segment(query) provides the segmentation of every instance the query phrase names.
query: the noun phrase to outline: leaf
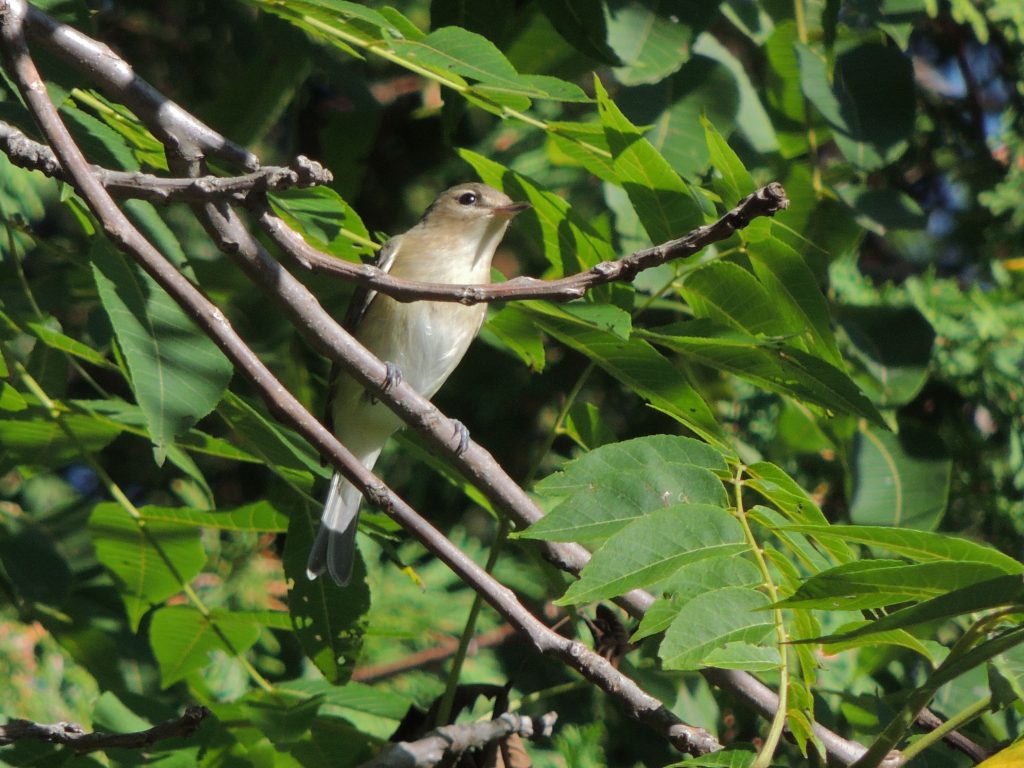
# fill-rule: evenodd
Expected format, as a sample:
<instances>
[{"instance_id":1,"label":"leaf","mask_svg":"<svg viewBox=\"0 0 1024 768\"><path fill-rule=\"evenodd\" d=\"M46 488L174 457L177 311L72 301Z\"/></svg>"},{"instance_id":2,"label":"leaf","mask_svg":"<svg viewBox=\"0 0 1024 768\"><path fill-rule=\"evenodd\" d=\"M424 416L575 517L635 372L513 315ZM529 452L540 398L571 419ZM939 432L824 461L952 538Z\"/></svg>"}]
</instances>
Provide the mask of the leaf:
<instances>
[{"instance_id":1,"label":"leaf","mask_svg":"<svg viewBox=\"0 0 1024 768\"><path fill-rule=\"evenodd\" d=\"M588 453L538 483L534 491L542 496L561 500L560 504L543 518L520 534L525 537L559 541L602 541L645 513L683 503L699 503L725 508L727 501L725 490L715 472L725 472L725 462L714 448L691 438L664 436L652 436L604 446Z\"/></svg>"},{"instance_id":2,"label":"leaf","mask_svg":"<svg viewBox=\"0 0 1024 768\"><path fill-rule=\"evenodd\" d=\"M148 431L155 446L157 460L162 461L168 447L175 437L184 433L217 405L231 377L232 367L217 347L195 325L163 290L104 241L96 237L90 254L97 289L131 373L134 393L146 417Z\"/></svg>"},{"instance_id":3,"label":"leaf","mask_svg":"<svg viewBox=\"0 0 1024 768\"><path fill-rule=\"evenodd\" d=\"M740 95L736 74L722 63L706 56L691 54L688 60L677 73L655 84L624 89L616 94L616 103L634 125L651 126L643 131L644 136L675 172L687 179L697 178L706 171L710 159L700 119L705 114L724 131L731 131L736 124Z\"/></svg>"},{"instance_id":4,"label":"leaf","mask_svg":"<svg viewBox=\"0 0 1024 768\"><path fill-rule=\"evenodd\" d=\"M655 601L645 613L631 639L634 642L665 630L679 614L686 602L700 594L725 587L752 587L762 583L762 576L757 567L749 559L734 556L694 561L686 564L665 581L650 588L651 593L665 595Z\"/></svg>"},{"instance_id":5,"label":"leaf","mask_svg":"<svg viewBox=\"0 0 1024 768\"><path fill-rule=\"evenodd\" d=\"M317 249L347 261L359 263L366 256L370 256L374 251L369 233L358 214L336 191L326 186L287 190L267 195L273 211L290 226L302 234L307 243Z\"/></svg>"},{"instance_id":6,"label":"leaf","mask_svg":"<svg viewBox=\"0 0 1024 768\"><path fill-rule=\"evenodd\" d=\"M817 280L801 255L779 239L771 237L746 243L747 250L754 272L766 290L778 313L786 319L786 326L796 330L807 352L844 371L844 364L831 329L831 318L826 300L818 286Z\"/></svg>"},{"instance_id":7,"label":"leaf","mask_svg":"<svg viewBox=\"0 0 1024 768\"><path fill-rule=\"evenodd\" d=\"M1006 606L1024 605L1024 582L1019 575L1006 575L976 583L941 595L913 606L894 611L856 630L814 638L814 642L843 642L872 635L878 632L909 628L923 624L948 619L975 612Z\"/></svg>"},{"instance_id":8,"label":"leaf","mask_svg":"<svg viewBox=\"0 0 1024 768\"><path fill-rule=\"evenodd\" d=\"M489 315L481 331L481 338L492 345L510 352L520 359L531 371L542 372L545 365L545 354L542 334L534 325L529 315L513 304L502 307L497 311Z\"/></svg>"},{"instance_id":9,"label":"leaf","mask_svg":"<svg viewBox=\"0 0 1024 768\"><path fill-rule=\"evenodd\" d=\"M170 507L148 506L141 509L142 519L147 522L163 522L222 530L266 532L286 532L288 525L288 518L266 501L260 501L232 509L212 512L186 507Z\"/></svg>"},{"instance_id":10,"label":"leaf","mask_svg":"<svg viewBox=\"0 0 1024 768\"><path fill-rule=\"evenodd\" d=\"M142 524L115 502L96 504L90 516L88 526L98 559L114 576L133 631L137 630L142 616L151 607L178 593L200 573L207 559L200 540L200 532L193 527L170 522L154 521Z\"/></svg>"},{"instance_id":11,"label":"leaf","mask_svg":"<svg viewBox=\"0 0 1024 768\"><path fill-rule=\"evenodd\" d=\"M905 405L914 399L927 381L936 334L931 325L916 308L909 306L873 306L869 307L843 306L839 308L838 321L850 342L848 357L851 363L852 375L866 394L879 406L890 407Z\"/></svg>"},{"instance_id":12,"label":"leaf","mask_svg":"<svg viewBox=\"0 0 1024 768\"><path fill-rule=\"evenodd\" d=\"M166 688L210 664L210 652L220 650L233 656L246 652L257 640L261 632L260 624L229 614L216 613L210 616L205 616L193 607L185 605L162 607L154 613L150 625L149 634L150 642L160 670L162 687Z\"/></svg>"},{"instance_id":13,"label":"leaf","mask_svg":"<svg viewBox=\"0 0 1024 768\"><path fill-rule=\"evenodd\" d=\"M33 322L25 323L25 328L48 346L76 357L97 366L108 367L110 364L103 355L85 344L41 323Z\"/></svg>"},{"instance_id":14,"label":"leaf","mask_svg":"<svg viewBox=\"0 0 1024 768\"><path fill-rule=\"evenodd\" d=\"M526 97L525 107L529 106L529 98L550 99L562 101L589 101L578 86L551 76L531 75L520 75L498 48L483 36L458 27L443 27L418 40L389 40L390 47L413 64L430 68L443 74L453 73L482 84L475 89L479 93L493 97L501 103L509 103L504 97L508 95Z\"/></svg>"},{"instance_id":15,"label":"leaf","mask_svg":"<svg viewBox=\"0 0 1024 768\"><path fill-rule=\"evenodd\" d=\"M778 606L849 611L886 607L900 602L919 601L1003 575L1002 570L990 564L967 562L934 562L910 564L896 560L863 560L844 564L810 576L790 597L779 602Z\"/></svg>"},{"instance_id":16,"label":"leaf","mask_svg":"<svg viewBox=\"0 0 1024 768\"><path fill-rule=\"evenodd\" d=\"M703 214L688 186L642 134L623 114L610 98L599 80L595 79L599 112L609 146L612 152L616 182L626 190L652 242L661 243L684 234L702 222Z\"/></svg>"},{"instance_id":17,"label":"leaf","mask_svg":"<svg viewBox=\"0 0 1024 768\"><path fill-rule=\"evenodd\" d=\"M537 325L554 338L592 360L606 372L659 410L676 419L710 442L724 447L726 443L721 428L707 404L676 367L646 342L636 338L624 340L612 332L597 329L579 322L534 312Z\"/></svg>"},{"instance_id":18,"label":"leaf","mask_svg":"<svg viewBox=\"0 0 1024 768\"><path fill-rule=\"evenodd\" d=\"M760 340L704 321L696 320L651 330L638 330L637 335L676 352L695 362L739 376L767 390L792 397L801 402L818 405L832 412L847 413L863 417L876 424L885 425L882 417L846 374L827 363L798 349Z\"/></svg>"},{"instance_id":19,"label":"leaf","mask_svg":"<svg viewBox=\"0 0 1024 768\"><path fill-rule=\"evenodd\" d=\"M320 698L326 704L397 721L401 720L407 713L414 701L398 693L356 682L349 682L342 686L337 686L323 679L310 679L302 678L279 683L276 688L288 694Z\"/></svg>"},{"instance_id":20,"label":"leaf","mask_svg":"<svg viewBox=\"0 0 1024 768\"><path fill-rule=\"evenodd\" d=\"M736 519L724 509L704 504L681 504L649 512L623 527L605 541L582 571L579 578L556 603L562 605L578 604L613 597L669 577L683 566L695 561L728 557L746 549L743 531Z\"/></svg>"},{"instance_id":21,"label":"leaf","mask_svg":"<svg viewBox=\"0 0 1024 768\"><path fill-rule=\"evenodd\" d=\"M57 468L81 457L83 452L91 454L99 452L117 437L122 429L109 421L82 414L65 414L60 418L65 427L74 435L74 440L47 414L41 413L39 409L22 409L13 417L0 419L0 467L5 471L19 465Z\"/></svg>"},{"instance_id":22,"label":"leaf","mask_svg":"<svg viewBox=\"0 0 1024 768\"><path fill-rule=\"evenodd\" d=\"M983 762L977 765L977 768L1014 768L1024 763L1024 742L1018 742L1009 746L984 760Z\"/></svg>"},{"instance_id":23,"label":"leaf","mask_svg":"<svg viewBox=\"0 0 1024 768\"><path fill-rule=\"evenodd\" d=\"M1009 574L1024 574L1024 564L986 545L949 535L915 530L861 525L831 525L827 526L795 525L785 529L822 538L835 538L850 543L862 543L908 557L913 560L922 562L937 561L966 561L990 564Z\"/></svg>"},{"instance_id":24,"label":"leaf","mask_svg":"<svg viewBox=\"0 0 1024 768\"><path fill-rule=\"evenodd\" d=\"M608 30L607 41L624 65L615 69L616 79L627 86L660 81L680 68L687 59L690 45L695 35L695 27L705 27L715 15L704 10L682 8L676 3L656 0L652 3L623 2L605 4L606 25Z\"/></svg>"},{"instance_id":25,"label":"leaf","mask_svg":"<svg viewBox=\"0 0 1024 768\"><path fill-rule=\"evenodd\" d=\"M358 659L367 625L366 614L370 606L370 593L366 581L366 570L361 557L357 556L352 579L342 590L325 576L311 581L306 574L306 564L313 541L312 505L307 504L292 513L285 545L284 560L285 574L289 582L289 611L293 628L305 654L332 684L341 685L348 681Z\"/></svg>"},{"instance_id":26,"label":"leaf","mask_svg":"<svg viewBox=\"0 0 1024 768\"><path fill-rule=\"evenodd\" d=\"M591 403L577 401L570 409L566 415L562 431L585 450L590 451L598 447L615 442L616 436L611 426L606 423L599 409Z\"/></svg>"},{"instance_id":27,"label":"leaf","mask_svg":"<svg viewBox=\"0 0 1024 768\"><path fill-rule=\"evenodd\" d=\"M614 66L622 64L607 42L607 24L604 12L604 2L600 0L539 0L539 6L556 31L578 51L599 63Z\"/></svg>"},{"instance_id":28,"label":"leaf","mask_svg":"<svg viewBox=\"0 0 1024 768\"><path fill-rule=\"evenodd\" d=\"M740 159L708 118L703 113L699 118L703 127L711 165L720 175L720 183L716 185L725 206L731 209L741 199L755 190L755 185L752 178Z\"/></svg>"},{"instance_id":29,"label":"leaf","mask_svg":"<svg viewBox=\"0 0 1024 768\"><path fill-rule=\"evenodd\" d=\"M763 610L768 604L768 599L758 591L744 587L726 587L700 594L683 604L679 615L666 632L659 650L659 656L665 669L694 670L711 665L710 658L717 653L719 658L713 664L730 668L765 669L779 666L778 650L761 645L774 629L770 613ZM767 650L767 656L756 653Z\"/></svg>"},{"instance_id":30,"label":"leaf","mask_svg":"<svg viewBox=\"0 0 1024 768\"><path fill-rule=\"evenodd\" d=\"M867 42L837 55L830 83L826 62L820 53L802 44L796 45L802 90L834 130L837 145L845 157L861 169L872 170L888 164L899 158L907 148L914 125L916 101L911 62L896 48ZM878 89L878 82L886 82L886 88Z\"/></svg>"},{"instance_id":31,"label":"leaf","mask_svg":"<svg viewBox=\"0 0 1024 768\"><path fill-rule=\"evenodd\" d=\"M852 490L850 504L851 521L872 526L880 524L931 530L938 526L947 504L952 468L952 462L937 435L905 427L899 435L865 426L856 433L851 452Z\"/></svg>"},{"instance_id":32,"label":"leaf","mask_svg":"<svg viewBox=\"0 0 1024 768\"><path fill-rule=\"evenodd\" d=\"M782 336L795 331L794 327L786 324L765 289L751 273L736 264L724 261L715 261L699 267L688 274L682 287L682 291L697 318L708 318L739 331L754 335L762 334L774 336Z\"/></svg>"}]
</instances>

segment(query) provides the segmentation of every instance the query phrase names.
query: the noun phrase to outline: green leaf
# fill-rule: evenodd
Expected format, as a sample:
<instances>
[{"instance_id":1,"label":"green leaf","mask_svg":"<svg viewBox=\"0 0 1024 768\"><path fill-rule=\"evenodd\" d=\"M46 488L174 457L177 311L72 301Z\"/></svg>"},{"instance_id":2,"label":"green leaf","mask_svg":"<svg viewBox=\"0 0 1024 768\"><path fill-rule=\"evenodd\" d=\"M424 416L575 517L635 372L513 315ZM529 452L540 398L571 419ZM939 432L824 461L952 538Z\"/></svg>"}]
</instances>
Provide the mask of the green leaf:
<instances>
[{"instance_id":1,"label":"green leaf","mask_svg":"<svg viewBox=\"0 0 1024 768\"><path fill-rule=\"evenodd\" d=\"M689 188L676 172L641 133L623 114L610 98L599 80L594 79L601 119L612 154L617 183L625 188L652 242L661 243L682 235L702 223L702 211Z\"/></svg>"},{"instance_id":2,"label":"green leaf","mask_svg":"<svg viewBox=\"0 0 1024 768\"><path fill-rule=\"evenodd\" d=\"M324 679L297 679L277 684L277 689L288 694L308 697L317 696L323 703L383 718L399 721L405 716L414 702L410 699L398 693L356 682L349 682L343 686L337 686Z\"/></svg>"},{"instance_id":3,"label":"green leaf","mask_svg":"<svg viewBox=\"0 0 1024 768\"><path fill-rule=\"evenodd\" d=\"M479 93L495 98L500 103L508 103L506 96L526 96L525 109L532 98L566 101L589 101L578 86L551 76L531 75L520 75L498 48L483 36L458 27L443 27L418 40L396 39L389 41L392 49L417 66L424 66L445 75L453 73L481 84L475 90Z\"/></svg>"},{"instance_id":4,"label":"green leaf","mask_svg":"<svg viewBox=\"0 0 1024 768\"><path fill-rule=\"evenodd\" d=\"M684 13L688 8L677 3L656 0L651 3L628 2L604 5L608 33L607 42L624 65L615 69L616 80L626 85L633 85L658 82L679 69L689 56L689 49L697 26L706 26L715 15L703 8L688 15Z\"/></svg>"},{"instance_id":5,"label":"green leaf","mask_svg":"<svg viewBox=\"0 0 1024 768\"><path fill-rule=\"evenodd\" d=\"M726 587L701 593L685 603L676 619L667 630L659 650L659 656L665 669L693 670L712 665L711 658L717 654L719 658L714 662L715 666L764 669L778 667L779 657L776 649L761 646L774 629L770 613L763 610L768 604L768 599L758 591L744 587ZM764 656L758 651L769 651Z\"/></svg>"},{"instance_id":6,"label":"green leaf","mask_svg":"<svg viewBox=\"0 0 1024 768\"><path fill-rule=\"evenodd\" d=\"M81 414L66 414L61 416L62 424L73 434L74 440L48 415L35 408L18 411L15 418L0 419L0 467L5 471L18 465L31 466L59 467L81 457L83 452L90 454L99 452L121 432L121 428L107 420Z\"/></svg>"},{"instance_id":7,"label":"green leaf","mask_svg":"<svg viewBox=\"0 0 1024 768\"><path fill-rule=\"evenodd\" d=\"M952 468L952 462L937 435L905 427L899 435L865 426L856 433L851 452L852 491L850 505L850 517L856 523L869 525L888 525L932 530L938 526L947 504Z\"/></svg>"},{"instance_id":8,"label":"green leaf","mask_svg":"<svg viewBox=\"0 0 1024 768\"><path fill-rule=\"evenodd\" d=\"M65 352L89 363L99 366L106 367L111 366L104 356L85 344L41 323L33 322L27 322L24 327L49 347Z\"/></svg>"},{"instance_id":9,"label":"green leaf","mask_svg":"<svg viewBox=\"0 0 1024 768\"><path fill-rule=\"evenodd\" d=\"M183 434L216 406L229 382L232 366L215 345L153 280L129 263L103 239L95 238L90 255L94 276L101 300L108 315L132 376L133 390L147 420L147 427L154 444L158 461L162 461L168 447L177 435Z\"/></svg>"},{"instance_id":10,"label":"green leaf","mask_svg":"<svg viewBox=\"0 0 1024 768\"><path fill-rule=\"evenodd\" d=\"M723 557L710 560L700 560L688 563L663 582L652 586L650 592L665 595L655 601L645 613L631 640L637 641L665 630L676 619L686 602L703 593L727 587L752 587L762 583L761 571L749 560L742 557Z\"/></svg>"},{"instance_id":11,"label":"green leaf","mask_svg":"<svg viewBox=\"0 0 1024 768\"><path fill-rule=\"evenodd\" d=\"M721 182L716 185L726 207L731 209L741 199L755 190L755 185L752 178L740 159L708 118L702 114L700 119L704 132L712 167L718 172Z\"/></svg>"},{"instance_id":12,"label":"green leaf","mask_svg":"<svg viewBox=\"0 0 1024 768\"><path fill-rule=\"evenodd\" d=\"M806 533L819 538L834 538L850 543L860 543L886 550L920 562L939 561L966 561L990 564L1009 574L1024 574L1024 564L986 545L949 535L915 530L861 525L832 525L828 526L796 525L785 528L797 532Z\"/></svg>"},{"instance_id":13,"label":"green leaf","mask_svg":"<svg viewBox=\"0 0 1024 768\"><path fill-rule=\"evenodd\" d=\"M831 319L827 302L813 273L799 253L779 239L772 237L747 243L747 252L755 273L767 292L776 309L786 320L786 326L795 329L808 352L843 371L844 365L831 329Z\"/></svg>"},{"instance_id":14,"label":"green leaf","mask_svg":"<svg viewBox=\"0 0 1024 768\"><path fill-rule=\"evenodd\" d=\"M564 319L535 311L534 315L537 323L546 333L592 360L606 372L659 410L676 419L708 441L724 447L726 443L721 428L707 404L676 367L646 342L636 338L625 340L612 332L598 329L575 320Z\"/></svg>"},{"instance_id":15,"label":"green leaf","mask_svg":"<svg viewBox=\"0 0 1024 768\"><path fill-rule=\"evenodd\" d=\"M588 453L538 483L534 491L542 496L561 500L560 504L544 517L521 534L525 537L559 541L601 541L648 512L683 503L699 503L724 508L728 502L725 490L715 472L725 473L726 467L721 454L710 446L687 437L652 436L604 446Z\"/></svg>"},{"instance_id":16,"label":"green leaf","mask_svg":"<svg viewBox=\"0 0 1024 768\"><path fill-rule=\"evenodd\" d=\"M200 573L207 559L200 540L200 532L193 527L169 522L156 521L141 523L116 503L105 502L96 505L90 516L88 526L99 561L112 573L118 583L118 591L124 603L132 629L136 631L143 615L151 607L178 593Z\"/></svg>"},{"instance_id":17,"label":"green leaf","mask_svg":"<svg viewBox=\"0 0 1024 768\"><path fill-rule=\"evenodd\" d=\"M356 211L334 190L325 186L294 189L267 195L273 210L291 227L302 234L307 243L315 248L344 260L358 263L375 251L368 231Z\"/></svg>"},{"instance_id":18,"label":"green leaf","mask_svg":"<svg viewBox=\"0 0 1024 768\"><path fill-rule=\"evenodd\" d=\"M578 604L613 597L669 577L683 566L695 561L728 557L746 549L743 531L736 519L724 509L704 504L680 504L649 512L623 527L605 541L582 571L579 578L556 603L562 605Z\"/></svg>"},{"instance_id":19,"label":"green leaf","mask_svg":"<svg viewBox=\"0 0 1024 768\"><path fill-rule=\"evenodd\" d=\"M852 375L866 394L881 407L893 407L907 404L915 398L927 380L936 334L931 325L916 308L908 306L897 307L877 306L866 307L842 306L839 311L838 321L850 342L848 357L851 362Z\"/></svg>"},{"instance_id":20,"label":"green leaf","mask_svg":"<svg viewBox=\"0 0 1024 768\"><path fill-rule=\"evenodd\" d=\"M767 291L750 272L735 264L724 261L715 261L695 269L686 276L682 291L697 318L707 318L751 335L783 336L800 330L787 324L778 312L776 304L770 298Z\"/></svg>"},{"instance_id":21,"label":"green leaf","mask_svg":"<svg viewBox=\"0 0 1024 768\"><path fill-rule=\"evenodd\" d=\"M845 157L861 169L877 169L898 159L907 148L914 125L916 101L911 61L896 48L868 42L837 55L830 82L827 63L819 52L801 44L796 45L803 92L833 128L837 145ZM880 82L886 82L884 90L877 87Z\"/></svg>"},{"instance_id":22,"label":"green leaf","mask_svg":"<svg viewBox=\"0 0 1024 768\"><path fill-rule=\"evenodd\" d=\"M585 450L590 451L601 446L615 442L616 438L613 428L605 421L600 409L591 403L577 401L570 409L566 416L563 427L563 432Z\"/></svg>"},{"instance_id":23,"label":"green leaf","mask_svg":"<svg viewBox=\"0 0 1024 768\"><path fill-rule=\"evenodd\" d=\"M638 330L636 335L676 352L695 362L739 376L767 390L792 397L801 402L819 405L829 411L857 415L884 426L882 417L846 374L827 363L798 349L762 340L703 321L697 320L651 330Z\"/></svg>"},{"instance_id":24,"label":"green leaf","mask_svg":"<svg viewBox=\"0 0 1024 768\"><path fill-rule=\"evenodd\" d=\"M692 55L677 73L653 85L624 89L616 94L616 103L635 125L650 126L644 129L644 136L674 171L687 179L697 178L705 173L710 159L700 119L705 113L724 131L730 131L735 126L740 97L736 74L721 62L701 55Z\"/></svg>"},{"instance_id":25,"label":"green leaf","mask_svg":"<svg viewBox=\"0 0 1024 768\"><path fill-rule=\"evenodd\" d=\"M910 564L896 560L863 560L844 564L814 575L805 581L794 594L779 603L778 606L851 611L886 607L900 602L925 600L967 586L1004 575L1002 570L990 564L970 562L934 562Z\"/></svg>"},{"instance_id":26,"label":"green leaf","mask_svg":"<svg viewBox=\"0 0 1024 768\"><path fill-rule=\"evenodd\" d=\"M361 557L357 557L351 582L343 588L339 588L327 576L311 580L306 576L306 565L314 534L312 515L321 509L306 503L292 514L285 545L284 562L285 574L289 581L289 611L293 628L305 654L332 684L341 685L348 681L359 655L367 625L366 614L370 606L370 593L366 581L366 570Z\"/></svg>"},{"instance_id":27,"label":"green leaf","mask_svg":"<svg viewBox=\"0 0 1024 768\"><path fill-rule=\"evenodd\" d=\"M162 607L153 613L149 633L150 642L160 670L162 687L166 688L209 664L211 652L219 650L234 656L245 652L258 640L261 630L260 624L229 614L214 613L210 616L205 616L193 607L185 605Z\"/></svg>"},{"instance_id":28,"label":"green leaf","mask_svg":"<svg viewBox=\"0 0 1024 768\"><path fill-rule=\"evenodd\" d=\"M614 66L622 63L608 44L607 22L604 13L605 3L601 0L539 0L539 6L556 31L571 45L581 53L599 63Z\"/></svg>"},{"instance_id":29,"label":"green leaf","mask_svg":"<svg viewBox=\"0 0 1024 768\"><path fill-rule=\"evenodd\" d=\"M952 591L910 607L895 611L850 632L838 633L813 639L814 642L843 642L872 635L878 632L907 628L999 607L1024 605L1024 583L1019 575L1007 575L984 581Z\"/></svg>"},{"instance_id":30,"label":"green leaf","mask_svg":"<svg viewBox=\"0 0 1024 768\"><path fill-rule=\"evenodd\" d=\"M489 315L481 331L481 339L497 347L511 352L521 360L531 371L542 372L545 365L545 354L542 334L535 326L530 316L515 305L508 305Z\"/></svg>"},{"instance_id":31,"label":"green leaf","mask_svg":"<svg viewBox=\"0 0 1024 768\"><path fill-rule=\"evenodd\" d=\"M141 509L142 519L147 522L163 522L222 530L265 532L286 532L289 518L277 510L268 501L259 501L229 510L221 510L214 512L185 507L170 507L148 506Z\"/></svg>"}]
</instances>

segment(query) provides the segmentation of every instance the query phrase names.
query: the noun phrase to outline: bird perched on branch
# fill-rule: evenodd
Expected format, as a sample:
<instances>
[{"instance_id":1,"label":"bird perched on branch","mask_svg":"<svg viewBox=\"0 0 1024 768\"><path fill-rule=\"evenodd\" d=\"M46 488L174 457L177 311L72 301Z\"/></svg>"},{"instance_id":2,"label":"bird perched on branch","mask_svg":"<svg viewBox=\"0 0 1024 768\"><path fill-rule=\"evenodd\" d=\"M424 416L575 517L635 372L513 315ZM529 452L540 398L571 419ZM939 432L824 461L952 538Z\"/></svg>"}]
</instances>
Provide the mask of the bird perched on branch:
<instances>
[{"instance_id":1,"label":"bird perched on branch","mask_svg":"<svg viewBox=\"0 0 1024 768\"><path fill-rule=\"evenodd\" d=\"M377 265L392 276L409 280L453 284L479 284L489 282L492 258L513 216L530 207L485 184L468 183L455 186L440 194L413 228L389 240L379 252ZM454 302L424 301L400 302L374 291L359 290L354 294L345 325L360 343L387 364L386 387L400 378L425 397L432 397L458 365L484 320L486 304L467 306ZM387 440L403 424L397 415L366 392L360 384L335 366L328 412L336 436L367 469L372 469ZM337 472L333 474L319 529L306 566L310 580L327 571L336 583L343 586L350 580L354 561L355 539L361 493Z\"/></svg>"}]
</instances>

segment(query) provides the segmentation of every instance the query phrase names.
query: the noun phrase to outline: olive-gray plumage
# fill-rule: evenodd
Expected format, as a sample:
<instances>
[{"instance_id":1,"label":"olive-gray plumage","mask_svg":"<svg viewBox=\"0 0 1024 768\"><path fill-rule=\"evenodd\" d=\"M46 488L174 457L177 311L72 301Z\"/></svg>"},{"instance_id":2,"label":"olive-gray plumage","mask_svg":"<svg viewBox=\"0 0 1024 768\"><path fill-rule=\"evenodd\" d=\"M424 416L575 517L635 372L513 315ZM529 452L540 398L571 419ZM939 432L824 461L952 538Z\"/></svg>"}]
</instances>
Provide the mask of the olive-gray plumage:
<instances>
[{"instance_id":1,"label":"olive-gray plumage","mask_svg":"<svg viewBox=\"0 0 1024 768\"><path fill-rule=\"evenodd\" d=\"M513 216L530 206L526 203L514 203L507 195L485 184L468 183L454 186L439 195L412 229L387 241L378 255L378 266L395 277L417 281L456 284L488 283L493 255ZM466 306L453 302L421 301L402 303L375 292L354 295L348 323L356 338L380 359L396 366L403 380L425 397L432 397L458 365L484 320L486 304ZM343 372L335 380L330 411L336 436L368 469L372 469L387 440L403 423L386 405L368 396L362 386ZM312 580L326 570L340 586L351 579L360 495L358 490L336 472L331 481L318 532L307 563L307 574Z\"/></svg>"}]
</instances>

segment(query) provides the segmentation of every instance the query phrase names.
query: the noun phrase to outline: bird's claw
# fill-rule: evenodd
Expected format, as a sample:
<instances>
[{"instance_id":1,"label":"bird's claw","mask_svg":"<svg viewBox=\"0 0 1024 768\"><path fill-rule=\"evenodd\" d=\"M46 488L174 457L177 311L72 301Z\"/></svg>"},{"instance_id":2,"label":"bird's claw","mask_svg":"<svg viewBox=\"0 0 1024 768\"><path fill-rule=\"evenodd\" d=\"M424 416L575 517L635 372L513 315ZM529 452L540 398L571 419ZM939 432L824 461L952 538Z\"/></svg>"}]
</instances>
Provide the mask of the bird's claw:
<instances>
[{"instance_id":1,"label":"bird's claw","mask_svg":"<svg viewBox=\"0 0 1024 768\"><path fill-rule=\"evenodd\" d=\"M458 437L458 445L456 449L456 455L461 456L469 448L470 440L469 430L459 421L455 419L451 419L453 430L453 434Z\"/></svg>"},{"instance_id":2,"label":"bird's claw","mask_svg":"<svg viewBox=\"0 0 1024 768\"><path fill-rule=\"evenodd\" d=\"M382 384L382 391L387 392L402 381L402 377L401 372L395 364L389 361L385 361L386 372Z\"/></svg>"}]
</instances>

